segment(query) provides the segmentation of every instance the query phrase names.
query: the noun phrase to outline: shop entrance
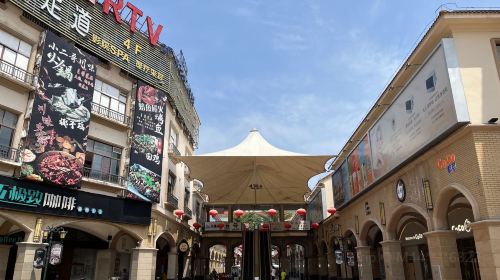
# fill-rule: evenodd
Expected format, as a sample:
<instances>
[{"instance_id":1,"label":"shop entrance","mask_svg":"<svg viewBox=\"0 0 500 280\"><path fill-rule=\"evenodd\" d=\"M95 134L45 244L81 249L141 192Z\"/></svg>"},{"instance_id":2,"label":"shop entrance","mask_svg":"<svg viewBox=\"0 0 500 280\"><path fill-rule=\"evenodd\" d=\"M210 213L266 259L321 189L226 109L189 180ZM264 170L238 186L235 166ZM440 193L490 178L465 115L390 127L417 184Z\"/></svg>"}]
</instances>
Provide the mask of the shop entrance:
<instances>
[{"instance_id":1,"label":"shop entrance","mask_svg":"<svg viewBox=\"0 0 500 280\"><path fill-rule=\"evenodd\" d=\"M384 260L383 256L382 245L379 243L383 241L383 236L381 231L377 225L373 224L368 230L367 239L367 243L370 247L370 254L373 258L372 265L372 271L373 279L378 280L386 279L385 274Z\"/></svg>"},{"instance_id":2,"label":"shop entrance","mask_svg":"<svg viewBox=\"0 0 500 280\"><path fill-rule=\"evenodd\" d=\"M1 265L5 265L5 270L4 279L9 280L13 279L18 248L16 244L18 242L22 242L25 237L25 232L20 231L9 234L4 239L5 241L1 246L0 250L6 250L0 253L3 257L7 256L5 260L0 260L1 263L4 263Z\"/></svg>"},{"instance_id":3,"label":"shop entrance","mask_svg":"<svg viewBox=\"0 0 500 280\"><path fill-rule=\"evenodd\" d=\"M400 218L397 230L397 235L401 243L402 255L405 275L405 279L410 280L432 280L432 275L429 256L429 252L426 240L423 234L428 231L427 230L425 219L417 213L407 213Z\"/></svg>"},{"instance_id":4,"label":"shop entrance","mask_svg":"<svg viewBox=\"0 0 500 280\"><path fill-rule=\"evenodd\" d=\"M89 279L95 279L97 255L99 250L105 250L109 248L109 243L91 234L77 229L64 227L68 232L64 240L61 241L57 235L53 239L54 242L62 242L63 245L61 263L56 265L48 265L47 275L46 279L72 280ZM42 276L44 272L42 269Z\"/></svg>"},{"instance_id":5,"label":"shop entrance","mask_svg":"<svg viewBox=\"0 0 500 280\"><path fill-rule=\"evenodd\" d=\"M171 279L175 277L175 275L169 275L169 271L170 269L170 274L173 274L174 269L170 268L171 265L172 267L175 263L171 256L176 256L172 249L175 248L171 244L167 238L170 237L164 234L160 236L156 242L157 255L156 258L156 268L155 277L158 279L167 279L168 275ZM172 241L173 243L173 238Z\"/></svg>"},{"instance_id":6,"label":"shop entrance","mask_svg":"<svg viewBox=\"0 0 500 280\"><path fill-rule=\"evenodd\" d=\"M473 233L470 225L474 220L472 208L466 198L461 194L456 196L452 199L448 208L448 212L447 216L449 229L457 232L457 247L459 256L462 279L467 280L481 280L478 261Z\"/></svg>"},{"instance_id":7,"label":"shop entrance","mask_svg":"<svg viewBox=\"0 0 500 280\"><path fill-rule=\"evenodd\" d=\"M289 277L289 279L304 279L305 275L305 249L303 245L297 244L290 244L286 246L286 253L288 265L284 266L284 269Z\"/></svg>"}]
</instances>

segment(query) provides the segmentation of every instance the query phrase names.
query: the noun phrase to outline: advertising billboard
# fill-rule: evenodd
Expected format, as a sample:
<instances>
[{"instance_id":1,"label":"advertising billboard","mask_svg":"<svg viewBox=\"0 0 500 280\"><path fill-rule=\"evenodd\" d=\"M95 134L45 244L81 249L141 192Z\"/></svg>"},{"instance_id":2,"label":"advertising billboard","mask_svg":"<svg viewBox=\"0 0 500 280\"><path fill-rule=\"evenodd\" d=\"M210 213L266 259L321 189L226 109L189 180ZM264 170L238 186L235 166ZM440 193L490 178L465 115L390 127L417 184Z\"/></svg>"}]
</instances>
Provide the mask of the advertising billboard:
<instances>
[{"instance_id":1,"label":"advertising billboard","mask_svg":"<svg viewBox=\"0 0 500 280\"><path fill-rule=\"evenodd\" d=\"M165 93L140 81L137 86L131 148L130 154L129 173L127 185L128 191L132 194L128 197L137 198L157 203L159 202L164 141L165 114L167 98Z\"/></svg>"},{"instance_id":2,"label":"advertising billboard","mask_svg":"<svg viewBox=\"0 0 500 280\"><path fill-rule=\"evenodd\" d=\"M371 153L369 137L370 136L366 135L348 157L349 176L351 184L352 190L352 195L356 195L358 193L374 181L373 171L372 168Z\"/></svg>"},{"instance_id":3,"label":"advertising billboard","mask_svg":"<svg viewBox=\"0 0 500 280\"><path fill-rule=\"evenodd\" d=\"M307 215L307 220L311 221L312 222L318 222L318 223L324 219L323 202L323 189L320 189L320 191L316 193L316 195L312 198L308 204Z\"/></svg>"},{"instance_id":4,"label":"advertising billboard","mask_svg":"<svg viewBox=\"0 0 500 280\"><path fill-rule=\"evenodd\" d=\"M458 66L453 39L443 39L418 70L383 114L370 129L368 133L355 148L333 175L334 202L337 207L348 202L351 198L423 149L439 137L457 127L461 123L467 123L469 119L466 102Z\"/></svg>"},{"instance_id":5,"label":"advertising billboard","mask_svg":"<svg viewBox=\"0 0 500 280\"><path fill-rule=\"evenodd\" d=\"M351 189L349 173L347 161L344 161L340 167L335 171L332 177L333 182L334 203L336 207L341 205L346 202L351 198Z\"/></svg>"},{"instance_id":6,"label":"advertising billboard","mask_svg":"<svg viewBox=\"0 0 500 280\"><path fill-rule=\"evenodd\" d=\"M457 68L447 64L456 61L452 40L443 40L403 90L392 104L369 131L372 151L374 175L378 178L384 175L459 122L468 121L468 115L464 99L463 88L458 77L453 76L454 84L450 83L450 74Z\"/></svg>"},{"instance_id":7,"label":"advertising billboard","mask_svg":"<svg viewBox=\"0 0 500 280\"><path fill-rule=\"evenodd\" d=\"M85 152L90 119L90 111L96 72L94 58L84 53L50 31L46 31L39 71L39 78L36 85L34 102L32 107L31 118L22 159L21 177L33 180L42 181L61 186L77 186L83 175L82 170L85 159Z\"/></svg>"}]
</instances>

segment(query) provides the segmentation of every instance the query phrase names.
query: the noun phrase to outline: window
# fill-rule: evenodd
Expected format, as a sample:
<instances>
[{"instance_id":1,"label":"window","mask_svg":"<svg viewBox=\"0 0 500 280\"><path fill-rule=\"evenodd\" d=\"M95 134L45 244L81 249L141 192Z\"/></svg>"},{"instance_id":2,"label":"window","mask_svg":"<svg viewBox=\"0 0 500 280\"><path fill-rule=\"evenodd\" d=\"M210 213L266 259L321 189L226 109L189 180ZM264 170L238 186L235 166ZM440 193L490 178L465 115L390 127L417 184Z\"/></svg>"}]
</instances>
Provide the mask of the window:
<instances>
[{"instance_id":1,"label":"window","mask_svg":"<svg viewBox=\"0 0 500 280\"><path fill-rule=\"evenodd\" d=\"M492 39L491 41L493 49L493 52L497 69L498 75L500 79L500 39Z\"/></svg>"},{"instance_id":2,"label":"window","mask_svg":"<svg viewBox=\"0 0 500 280\"><path fill-rule=\"evenodd\" d=\"M176 177L173 173L169 172L168 181L168 190L167 188L168 194L173 194L175 185Z\"/></svg>"},{"instance_id":3,"label":"window","mask_svg":"<svg viewBox=\"0 0 500 280\"><path fill-rule=\"evenodd\" d=\"M172 144L177 147L178 141L177 143L178 139L178 134L173 126L171 126L170 131L170 138L169 143Z\"/></svg>"},{"instance_id":4,"label":"window","mask_svg":"<svg viewBox=\"0 0 500 280\"><path fill-rule=\"evenodd\" d=\"M10 112L0 109L0 147L4 148L8 147L9 148L11 147L13 138L14 138L15 126L16 126L18 117L14 114Z\"/></svg>"},{"instance_id":5,"label":"window","mask_svg":"<svg viewBox=\"0 0 500 280\"><path fill-rule=\"evenodd\" d=\"M92 139L88 139L87 145L87 149L85 159L85 168L90 171L89 173L91 178L114 182L119 184L119 174L120 162L122 150L121 148L112 146Z\"/></svg>"},{"instance_id":6,"label":"window","mask_svg":"<svg viewBox=\"0 0 500 280\"><path fill-rule=\"evenodd\" d=\"M119 89L116 88L106 83L96 79L94 90L93 99L93 103L98 106L94 106L93 111L119 121L124 121L126 108L127 96L120 93Z\"/></svg>"},{"instance_id":7,"label":"window","mask_svg":"<svg viewBox=\"0 0 500 280\"><path fill-rule=\"evenodd\" d=\"M189 189L185 189L184 204L185 208L190 208L189 205L190 193Z\"/></svg>"},{"instance_id":8,"label":"window","mask_svg":"<svg viewBox=\"0 0 500 280\"><path fill-rule=\"evenodd\" d=\"M27 43L1 30L0 31L0 71L7 74L11 75L16 78L21 80L25 80L26 76L26 72L28 68L29 57L30 57L32 47Z\"/></svg>"}]
</instances>

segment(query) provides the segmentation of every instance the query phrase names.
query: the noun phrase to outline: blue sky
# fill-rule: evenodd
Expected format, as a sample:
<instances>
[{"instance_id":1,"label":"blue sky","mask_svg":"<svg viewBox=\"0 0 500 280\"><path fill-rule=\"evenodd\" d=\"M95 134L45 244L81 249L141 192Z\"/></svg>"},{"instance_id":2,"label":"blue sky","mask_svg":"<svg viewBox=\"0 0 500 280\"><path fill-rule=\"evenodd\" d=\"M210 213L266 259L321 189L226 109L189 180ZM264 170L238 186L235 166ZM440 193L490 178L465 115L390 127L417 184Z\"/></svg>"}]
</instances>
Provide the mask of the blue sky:
<instances>
[{"instance_id":1,"label":"blue sky","mask_svg":"<svg viewBox=\"0 0 500 280\"><path fill-rule=\"evenodd\" d=\"M253 127L258 128L267 140L274 145L287 150L310 154L337 154L428 26L436 18L438 6L449 1L366 0L350 1L319 0L315 1L293 0L203 0L150 0L136 3L145 13L165 26L161 40L178 51L183 50L189 70L188 77L196 98L196 106L201 120L199 148L197 154L220 150L238 144ZM499 6L498 1L454 1L460 7L484 7Z\"/></svg>"}]
</instances>

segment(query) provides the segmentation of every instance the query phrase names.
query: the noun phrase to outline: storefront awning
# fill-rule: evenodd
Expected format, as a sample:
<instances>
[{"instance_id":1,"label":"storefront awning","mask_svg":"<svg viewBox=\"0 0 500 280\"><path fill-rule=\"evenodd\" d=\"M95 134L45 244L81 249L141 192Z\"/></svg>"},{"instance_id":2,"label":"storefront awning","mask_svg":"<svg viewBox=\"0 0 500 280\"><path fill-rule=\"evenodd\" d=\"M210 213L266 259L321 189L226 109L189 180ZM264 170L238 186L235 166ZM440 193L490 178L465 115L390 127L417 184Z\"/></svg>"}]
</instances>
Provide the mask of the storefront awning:
<instances>
[{"instance_id":1,"label":"storefront awning","mask_svg":"<svg viewBox=\"0 0 500 280\"><path fill-rule=\"evenodd\" d=\"M208 195L210 204L281 204L304 203L304 194L309 191L307 184L311 177L325 171L324 165L333 156L312 156L295 153L279 149L268 143L255 128L242 142L234 147L218 152L194 156L178 156L177 158L187 164L191 172L191 178L200 180L203 184L203 193Z\"/></svg>"}]
</instances>

